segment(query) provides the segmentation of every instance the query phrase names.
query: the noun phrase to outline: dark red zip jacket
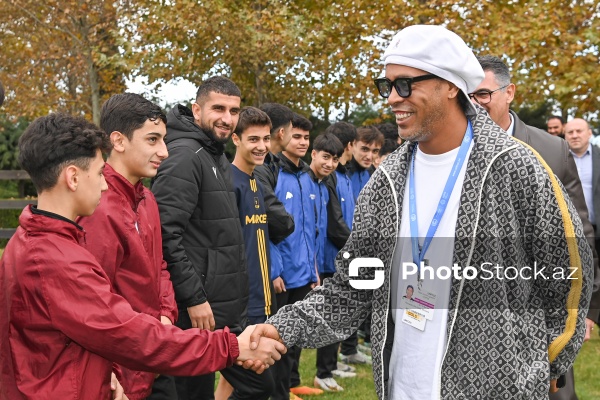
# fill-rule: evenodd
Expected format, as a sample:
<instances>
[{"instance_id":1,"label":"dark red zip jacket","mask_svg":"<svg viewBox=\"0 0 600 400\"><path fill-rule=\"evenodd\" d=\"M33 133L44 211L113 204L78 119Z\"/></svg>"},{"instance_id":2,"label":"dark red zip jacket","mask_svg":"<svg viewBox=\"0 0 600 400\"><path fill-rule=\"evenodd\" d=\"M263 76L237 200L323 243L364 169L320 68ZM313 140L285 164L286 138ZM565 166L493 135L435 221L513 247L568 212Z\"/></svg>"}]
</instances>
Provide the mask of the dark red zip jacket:
<instances>
[{"instance_id":1,"label":"dark red zip jacket","mask_svg":"<svg viewBox=\"0 0 600 400\"><path fill-rule=\"evenodd\" d=\"M159 319L161 315L168 317L174 325L177 319L177 308L172 285L166 263L163 259L160 218L157 205L153 195L140 181L134 186L107 163L103 171L109 188L103 194L99 205L92 216L80 218L77 221L88 233L84 246L93 254L108 276L116 293L124 297L135 311L147 314ZM126 369L121 367L117 374L130 400L143 400L150 395L156 374Z\"/></svg>"},{"instance_id":2,"label":"dark red zip jacket","mask_svg":"<svg viewBox=\"0 0 600 400\"><path fill-rule=\"evenodd\" d=\"M110 394L110 375L113 361L130 369L185 376L206 374L230 366L239 354L237 338L227 330L214 332L194 329L183 331L174 326L164 326L153 316L135 312L124 298L112 292L109 279L92 254L78 244L86 238L83 229L73 222L54 214L34 210L28 205L20 216L20 226L8 244L0 261L0 400L108 399Z\"/></svg>"}]
</instances>

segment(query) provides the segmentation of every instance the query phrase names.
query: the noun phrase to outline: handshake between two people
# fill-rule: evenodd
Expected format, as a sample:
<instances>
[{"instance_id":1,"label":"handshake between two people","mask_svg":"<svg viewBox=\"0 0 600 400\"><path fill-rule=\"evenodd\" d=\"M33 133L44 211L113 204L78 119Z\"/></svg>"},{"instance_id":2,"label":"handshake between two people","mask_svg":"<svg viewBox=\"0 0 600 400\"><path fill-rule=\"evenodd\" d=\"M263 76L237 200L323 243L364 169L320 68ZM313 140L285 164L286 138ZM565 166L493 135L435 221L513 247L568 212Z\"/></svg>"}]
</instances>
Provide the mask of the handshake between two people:
<instances>
[{"instance_id":1,"label":"handshake between two people","mask_svg":"<svg viewBox=\"0 0 600 400\"><path fill-rule=\"evenodd\" d=\"M238 337L239 353L236 364L246 369L250 369L254 371L258 374L262 373L277 361L287 352L287 348L283 343L277 330L273 325L265 324L249 325Z\"/></svg>"}]
</instances>

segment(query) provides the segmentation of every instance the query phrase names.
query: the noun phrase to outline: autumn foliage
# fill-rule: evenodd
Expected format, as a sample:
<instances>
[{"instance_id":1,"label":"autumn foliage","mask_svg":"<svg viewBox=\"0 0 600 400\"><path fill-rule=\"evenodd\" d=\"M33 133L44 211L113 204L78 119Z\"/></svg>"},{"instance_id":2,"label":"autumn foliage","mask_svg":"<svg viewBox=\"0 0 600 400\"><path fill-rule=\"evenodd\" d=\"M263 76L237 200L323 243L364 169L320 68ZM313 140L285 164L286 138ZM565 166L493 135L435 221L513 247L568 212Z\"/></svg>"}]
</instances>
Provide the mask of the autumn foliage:
<instances>
[{"instance_id":1,"label":"autumn foliage","mask_svg":"<svg viewBox=\"0 0 600 400\"><path fill-rule=\"evenodd\" d=\"M372 79L382 73L380 57L385 45L397 30L416 23L443 24L460 35L479 54L498 54L511 66L517 90L515 106L540 104L549 100L565 114L584 116L600 109L599 49L600 43L600 6L594 1L567 2L555 0L538 1L440 0L393 1L333 0L327 1L249 0L118 0L113 2L98 0L0 0L0 43L2 47L0 78L7 90L6 112L14 116L35 116L58 110L87 115L97 121L100 105L109 95L123 91L125 77L147 76L150 82L164 82L180 77L196 82L216 73L228 75L241 87L246 105L257 105L267 101L282 102L296 109L328 119L335 109L347 117L351 107L368 102L380 103L373 88Z\"/></svg>"}]
</instances>

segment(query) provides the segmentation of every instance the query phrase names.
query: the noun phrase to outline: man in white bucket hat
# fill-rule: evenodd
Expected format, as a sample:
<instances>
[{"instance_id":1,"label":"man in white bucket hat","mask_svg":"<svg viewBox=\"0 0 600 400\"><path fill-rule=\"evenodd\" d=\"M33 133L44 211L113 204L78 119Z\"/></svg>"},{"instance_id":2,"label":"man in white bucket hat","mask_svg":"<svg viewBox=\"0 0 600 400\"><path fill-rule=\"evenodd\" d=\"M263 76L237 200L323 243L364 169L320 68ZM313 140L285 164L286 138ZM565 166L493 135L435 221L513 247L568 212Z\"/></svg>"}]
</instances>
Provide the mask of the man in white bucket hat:
<instances>
[{"instance_id":1,"label":"man in white bucket hat","mask_svg":"<svg viewBox=\"0 0 600 400\"><path fill-rule=\"evenodd\" d=\"M591 292L592 254L584 236L579 216L559 182L530 150L506 135L481 107L472 104L468 98L485 76L473 53L459 36L440 26L415 25L398 32L384 54L385 77L374 80L379 92L395 113L399 136L407 142L384 160L360 195L355 209L352 234L336 258L336 275L314 290L303 301L284 308L253 332L252 342L264 335L282 340L286 346L319 347L348 337L372 310L373 373L379 399L543 399L557 386L554 381L572 365L585 334L585 318ZM408 284L415 289L410 299L401 297Z\"/></svg>"}]
</instances>

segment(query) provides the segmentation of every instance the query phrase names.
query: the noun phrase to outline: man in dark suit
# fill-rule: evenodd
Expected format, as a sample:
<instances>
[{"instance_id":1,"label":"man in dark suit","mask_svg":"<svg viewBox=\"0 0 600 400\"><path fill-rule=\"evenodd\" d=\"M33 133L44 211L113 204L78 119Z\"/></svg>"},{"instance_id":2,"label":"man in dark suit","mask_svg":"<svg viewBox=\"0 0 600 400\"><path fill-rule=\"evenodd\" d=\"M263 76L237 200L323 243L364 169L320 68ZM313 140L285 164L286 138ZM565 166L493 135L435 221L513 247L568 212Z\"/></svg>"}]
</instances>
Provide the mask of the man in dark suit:
<instances>
[{"instance_id":1,"label":"man in dark suit","mask_svg":"<svg viewBox=\"0 0 600 400\"><path fill-rule=\"evenodd\" d=\"M600 148L591 144L590 140L593 134L588 124L584 119L576 118L566 123L565 130L568 128L568 135L565 133L565 138L575 161L582 186L587 207L589 211L589 219L596 231L600 212ZM596 236L596 247L600 246L600 235Z\"/></svg>"},{"instance_id":2,"label":"man in dark suit","mask_svg":"<svg viewBox=\"0 0 600 400\"><path fill-rule=\"evenodd\" d=\"M477 57L485 73L485 78L474 92L469 94L472 100L484 107L488 112L493 121L510 135L528 145L540 154L566 189L582 221L585 234L594 254L594 291L586 322L587 328L586 338L588 338L592 328L598 321L600 310L600 293L598 289L600 277L598 258L595 248L595 235L594 228L590 221L582 184L577 172L577 167L567 144L563 139L553 136L542 130L525 124L519 118L510 108L510 104L514 98L516 87L511 81L509 69L503 61L497 57L488 55ZM574 387L573 369L566 374L565 386L556 393L550 395L550 400L577 400Z\"/></svg>"}]
</instances>

